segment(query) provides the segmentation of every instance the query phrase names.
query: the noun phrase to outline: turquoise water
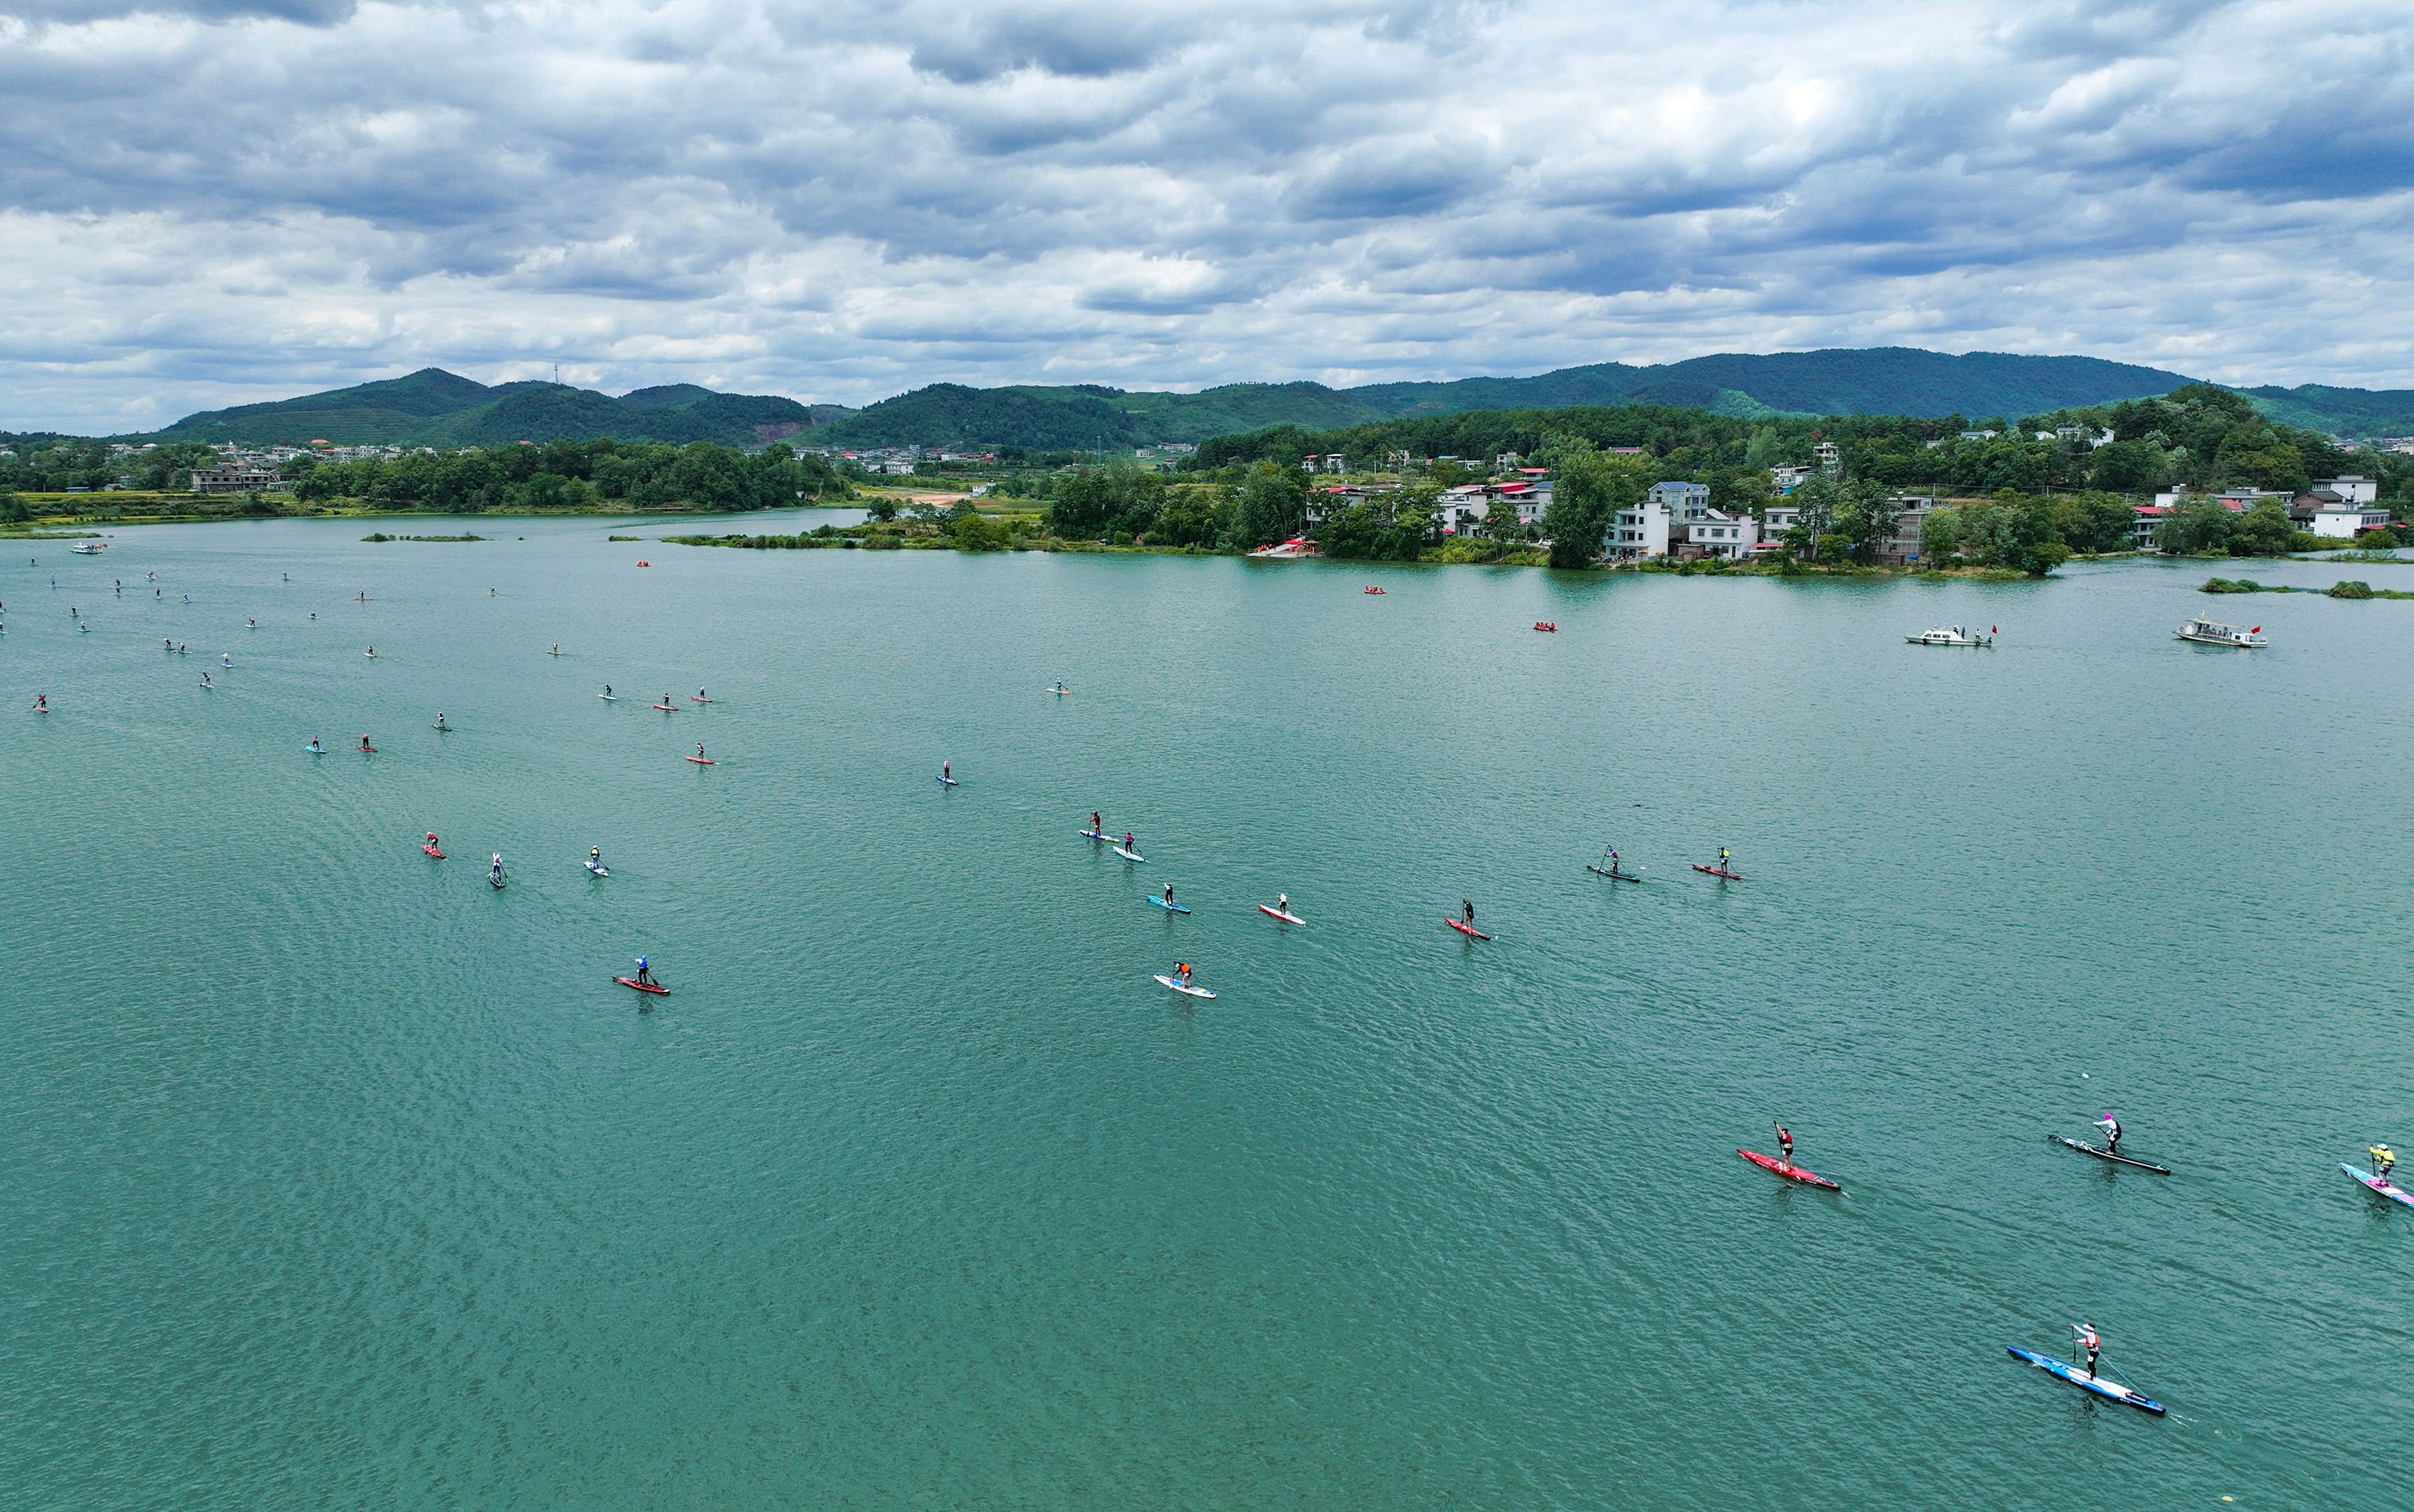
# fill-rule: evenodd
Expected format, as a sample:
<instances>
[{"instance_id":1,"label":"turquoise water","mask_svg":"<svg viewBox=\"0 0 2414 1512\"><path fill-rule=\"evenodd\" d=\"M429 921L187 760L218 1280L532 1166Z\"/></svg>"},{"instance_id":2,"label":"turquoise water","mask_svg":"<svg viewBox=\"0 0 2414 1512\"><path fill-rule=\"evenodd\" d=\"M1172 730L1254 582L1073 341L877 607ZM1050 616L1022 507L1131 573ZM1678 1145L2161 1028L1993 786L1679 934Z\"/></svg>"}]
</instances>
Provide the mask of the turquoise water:
<instances>
[{"instance_id":1,"label":"turquoise water","mask_svg":"<svg viewBox=\"0 0 2414 1512\"><path fill-rule=\"evenodd\" d=\"M2405 1506L2388 1437L2407 1417L2414 1219L2337 1171L2377 1138L2414 1147L2402 852L2414 604L2195 595L2205 564L2075 567L2049 585L1814 584L1136 557L707 551L603 541L625 522L478 523L487 543L360 543L358 521L129 529L97 560L41 545L0 569L10 915L0 1485L26 1507L1845 1507L2021 1505ZM2012 1361L2007 1342L2057 1352L2078 1318L2168 1418L2100 1402ZM2108 1110L2176 1177L2111 1169L2045 1142ZM1796 1188L1737 1160L1777 1116L1845 1196ZM2185 646L2170 629L2208 605L2273 636L2255 654ZM2002 625L1993 651L1912 648L1901 636L1946 622ZM649 1012L609 979L644 951L675 992ZM1141 839L1138 867L1076 837L1091 808ZM1149 980L1179 958L1221 997L1190 1003ZM1612 842L1651 880L1616 887L1583 869ZM1465 897L1498 939L1475 944L1440 925ZM2256 566L2258 578L2327 586L2336 565ZM1691 871L1726 845L1747 882ZM1305 926L1256 912L1285 890ZM1141 901L1170 881L1191 917Z\"/></svg>"}]
</instances>

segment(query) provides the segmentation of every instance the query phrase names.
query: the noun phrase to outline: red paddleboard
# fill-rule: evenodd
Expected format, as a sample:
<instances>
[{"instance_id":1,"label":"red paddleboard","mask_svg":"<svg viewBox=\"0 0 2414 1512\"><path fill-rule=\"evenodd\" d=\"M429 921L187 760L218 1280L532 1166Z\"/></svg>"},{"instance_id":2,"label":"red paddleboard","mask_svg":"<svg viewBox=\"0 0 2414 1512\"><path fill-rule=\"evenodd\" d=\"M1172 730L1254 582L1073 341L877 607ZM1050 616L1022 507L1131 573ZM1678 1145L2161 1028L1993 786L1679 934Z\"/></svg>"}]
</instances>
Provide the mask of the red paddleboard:
<instances>
[{"instance_id":1,"label":"red paddleboard","mask_svg":"<svg viewBox=\"0 0 2414 1512\"><path fill-rule=\"evenodd\" d=\"M423 844L422 850L427 854L438 859L444 858L445 853L432 845Z\"/></svg>"},{"instance_id":2,"label":"red paddleboard","mask_svg":"<svg viewBox=\"0 0 2414 1512\"><path fill-rule=\"evenodd\" d=\"M1459 920L1446 917L1444 921L1448 926L1476 939L1489 941L1492 937L1477 930Z\"/></svg>"},{"instance_id":3,"label":"red paddleboard","mask_svg":"<svg viewBox=\"0 0 2414 1512\"><path fill-rule=\"evenodd\" d=\"M373 747L364 745L359 747L354 748L357 752L364 753L377 753L378 749Z\"/></svg>"},{"instance_id":4,"label":"red paddleboard","mask_svg":"<svg viewBox=\"0 0 2414 1512\"><path fill-rule=\"evenodd\" d=\"M693 756L688 756L683 760L699 764L716 764L712 760Z\"/></svg>"},{"instance_id":5,"label":"red paddleboard","mask_svg":"<svg viewBox=\"0 0 2414 1512\"><path fill-rule=\"evenodd\" d=\"M701 703L707 703L717 702L708 698L698 695L690 695L691 701Z\"/></svg>"},{"instance_id":6,"label":"red paddleboard","mask_svg":"<svg viewBox=\"0 0 2414 1512\"><path fill-rule=\"evenodd\" d=\"M672 705L657 704L651 706L657 709L668 712L678 712L676 706Z\"/></svg>"},{"instance_id":7,"label":"red paddleboard","mask_svg":"<svg viewBox=\"0 0 2414 1512\"><path fill-rule=\"evenodd\" d=\"M1745 880L1736 874L1713 867L1695 865L1692 869L1729 880Z\"/></svg>"},{"instance_id":8,"label":"red paddleboard","mask_svg":"<svg viewBox=\"0 0 2414 1512\"><path fill-rule=\"evenodd\" d=\"M1788 1165L1767 1156L1740 1148L1736 1153L1775 1173L1804 1183L1828 1190L1842 1192L1839 1185L1797 1165Z\"/></svg>"},{"instance_id":9,"label":"red paddleboard","mask_svg":"<svg viewBox=\"0 0 2414 1512\"><path fill-rule=\"evenodd\" d=\"M1273 917L1296 924L1304 924L1304 920L1295 915L1282 912L1269 905L1258 904L1259 911Z\"/></svg>"},{"instance_id":10,"label":"red paddleboard","mask_svg":"<svg viewBox=\"0 0 2414 1512\"><path fill-rule=\"evenodd\" d=\"M614 980L618 983L641 992L659 995L668 995L668 988L658 984L641 983L630 977L615 976Z\"/></svg>"}]
</instances>

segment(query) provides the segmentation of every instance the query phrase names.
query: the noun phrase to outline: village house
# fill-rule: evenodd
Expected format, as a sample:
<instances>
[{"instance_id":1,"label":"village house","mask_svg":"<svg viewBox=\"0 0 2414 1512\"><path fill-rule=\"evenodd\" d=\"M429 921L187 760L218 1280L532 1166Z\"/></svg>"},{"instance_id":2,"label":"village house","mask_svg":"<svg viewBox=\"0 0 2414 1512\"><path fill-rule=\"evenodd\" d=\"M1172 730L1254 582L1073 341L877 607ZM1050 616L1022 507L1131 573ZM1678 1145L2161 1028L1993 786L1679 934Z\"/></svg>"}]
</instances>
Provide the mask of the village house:
<instances>
[{"instance_id":1,"label":"village house","mask_svg":"<svg viewBox=\"0 0 2414 1512\"><path fill-rule=\"evenodd\" d=\"M191 492L201 495L237 494L282 490L289 482L280 470L227 461L215 468L195 468L190 475Z\"/></svg>"}]
</instances>

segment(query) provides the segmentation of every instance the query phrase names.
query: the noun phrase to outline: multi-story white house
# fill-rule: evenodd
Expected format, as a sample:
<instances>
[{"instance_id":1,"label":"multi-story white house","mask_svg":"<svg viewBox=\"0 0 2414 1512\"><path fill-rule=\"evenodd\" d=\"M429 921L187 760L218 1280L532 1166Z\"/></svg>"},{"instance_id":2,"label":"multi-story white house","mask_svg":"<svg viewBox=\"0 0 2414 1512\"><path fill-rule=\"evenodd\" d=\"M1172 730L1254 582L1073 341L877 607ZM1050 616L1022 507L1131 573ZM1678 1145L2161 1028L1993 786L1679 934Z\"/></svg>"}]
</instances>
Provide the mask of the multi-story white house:
<instances>
[{"instance_id":1,"label":"multi-story white house","mask_svg":"<svg viewBox=\"0 0 2414 1512\"><path fill-rule=\"evenodd\" d=\"M1759 523L1749 514L1732 515L1704 507L1700 518L1689 518L1686 526L1688 554L1710 557L1744 558L1750 556L1759 543Z\"/></svg>"},{"instance_id":2,"label":"multi-story white house","mask_svg":"<svg viewBox=\"0 0 2414 1512\"><path fill-rule=\"evenodd\" d=\"M1604 535L1604 554L1614 560L1664 556L1668 554L1671 522L1668 508L1655 500L1650 499L1617 511Z\"/></svg>"},{"instance_id":3,"label":"multi-story white house","mask_svg":"<svg viewBox=\"0 0 2414 1512\"><path fill-rule=\"evenodd\" d=\"M1674 517L1681 520L1689 517L1688 511L1697 511L1708 510L1710 489L1706 484L1678 482L1662 482L1652 486L1647 493L1647 498L1668 509ZM1690 517L1699 519L1700 513L1694 512Z\"/></svg>"},{"instance_id":4,"label":"multi-story white house","mask_svg":"<svg viewBox=\"0 0 2414 1512\"><path fill-rule=\"evenodd\" d=\"M2369 504L2377 501L2378 483L2377 480L2355 475L2315 480L2312 486L2316 492L2326 490L2336 495L2343 502L2352 504Z\"/></svg>"}]
</instances>

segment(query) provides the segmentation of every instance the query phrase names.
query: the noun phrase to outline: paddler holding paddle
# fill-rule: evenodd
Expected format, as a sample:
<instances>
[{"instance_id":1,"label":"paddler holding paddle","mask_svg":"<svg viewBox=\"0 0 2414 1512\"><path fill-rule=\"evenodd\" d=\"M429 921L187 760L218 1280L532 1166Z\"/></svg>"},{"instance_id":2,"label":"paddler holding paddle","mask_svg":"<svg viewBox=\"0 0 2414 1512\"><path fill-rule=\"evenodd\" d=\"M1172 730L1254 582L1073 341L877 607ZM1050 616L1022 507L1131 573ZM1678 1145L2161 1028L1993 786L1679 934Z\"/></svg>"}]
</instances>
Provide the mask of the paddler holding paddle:
<instances>
[{"instance_id":1,"label":"paddler holding paddle","mask_svg":"<svg viewBox=\"0 0 2414 1512\"><path fill-rule=\"evenodd\" d=\"M1790 1172L1792 1168L1791 1156L1794 1143L1790 1133L1781 1121L1772 1120L1781 1145L1781 1168Z\"/></svg>"},{"instance_id":2,"label":"paddler holding paddle","mask_svg":"<svg viewBox=\"0 0 2414 1512\"><path fill-rule=\"evenodd\" d=\"M2118 1155L2117 1147L2123 1132L2122 1127L2117 1119L2109 1114L2094 1121L2095 1125L2105 1131L2109 1153Z\"/></svg>"},{"instance_id":3,"label":"paddler holding paddle","mask_svg":"<svg viewBox=\"0 0 2414 1512\"><path fill-rule=\"evenodd\" d=\"M634 980L641 985L650 986L655 985L649 975L647 957L641 956L636 958L635 975Z\"/></svg>"},{"instance_id":4,"label":"paddler holding paddle","mask_svg":"<svg viewBox=\"0 0 2414 1512\"><path fill-rule=\"evenodd\" d=\"M2384 1182L2390 1182L2395 1159L2393 1151L2384 1144L2369 1147L2369 1152L2374 1164L2374 1175Z\"/></svg>"},{"instance_id":5,"label":"paddler holding paddle","mask_svg":"<svg viewBox=\"0 0 2414 1512\"><path fill-rule=\"evenodd\" d=\"M1475 911L1470 900L1462 899L1462 919L1465 926L1471 930L1473 926L1475 918Z\"/></svg>"},{"instance_id":6,"label":"paddler holding paddle","mask_svg":"<svg viewBox=\"0 0 2414 1512\"><path fill-rule=\"evenodd\" d=\"M2084 1349L2087 1358L2086 1371L2088 1376L2092 1381L2096 1375L2097 1359L2100 1353L2100 1339L2093 1327L2082 1323L2071 1326L2077 1346Z\"/></svg>"}]
</instances>

